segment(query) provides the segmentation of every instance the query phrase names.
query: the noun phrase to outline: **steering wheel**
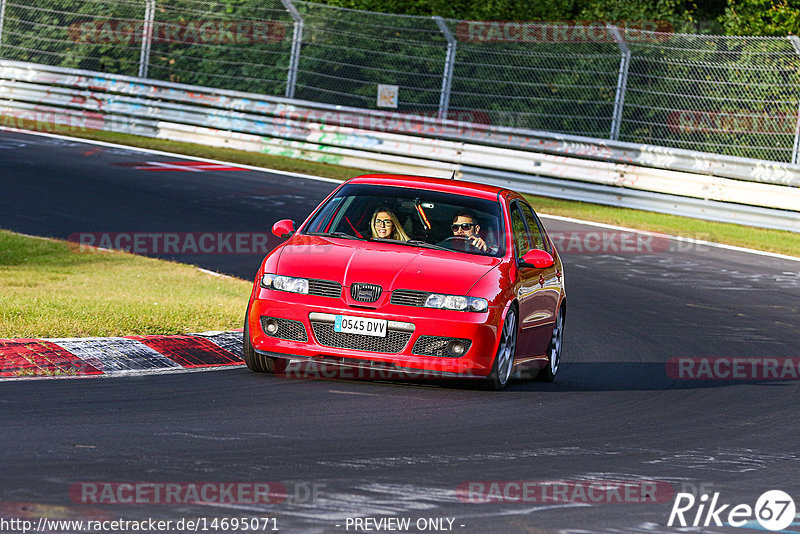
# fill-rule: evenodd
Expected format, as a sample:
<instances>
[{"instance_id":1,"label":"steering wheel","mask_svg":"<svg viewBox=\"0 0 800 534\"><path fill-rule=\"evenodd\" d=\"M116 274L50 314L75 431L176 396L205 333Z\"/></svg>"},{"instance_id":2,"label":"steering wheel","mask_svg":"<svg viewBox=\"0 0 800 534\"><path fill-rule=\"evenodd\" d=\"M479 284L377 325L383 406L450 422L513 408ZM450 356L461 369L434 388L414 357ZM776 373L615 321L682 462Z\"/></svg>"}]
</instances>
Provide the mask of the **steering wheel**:
<instances>
[{"instance_id":1,"label":"steering wheel","mask_svg":"<svg viewBox=\"0 0 800 534\"><path fill-rule=\"evenodd\" d=\"M452 250L468 252L481 251L481 249L472 243L468 237L456 235L446 238L438 243L438 245Z\"/></svg>"}]
</instances>

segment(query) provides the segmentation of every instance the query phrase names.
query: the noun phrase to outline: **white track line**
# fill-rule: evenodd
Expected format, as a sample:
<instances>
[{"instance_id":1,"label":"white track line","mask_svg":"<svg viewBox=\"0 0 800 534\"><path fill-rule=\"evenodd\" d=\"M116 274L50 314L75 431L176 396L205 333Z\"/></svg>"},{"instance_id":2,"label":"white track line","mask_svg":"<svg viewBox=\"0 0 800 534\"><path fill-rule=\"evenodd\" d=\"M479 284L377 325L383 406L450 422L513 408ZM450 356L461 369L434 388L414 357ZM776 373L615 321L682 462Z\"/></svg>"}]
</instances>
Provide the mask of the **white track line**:
<instances>
[{"instance_id":1,"label":"white track line","mask_svg":"<svg viewBox=\"0 0 800 534\"><path fill-rule=\"evenodd\" d=\"M0 126L0 130L29 135L36 135L70 141L80 142L84 143L112 148L116 148L145 153L211 163L233 166L250 170L271 173L312 180L321 181L332 183L342 183L342 180L329 178L286 171L270 169L243 164L229 162L201 157L143 148L80 138L76 138L62 135L43 132L35 132Z\"/></svg>"}]
</instances>

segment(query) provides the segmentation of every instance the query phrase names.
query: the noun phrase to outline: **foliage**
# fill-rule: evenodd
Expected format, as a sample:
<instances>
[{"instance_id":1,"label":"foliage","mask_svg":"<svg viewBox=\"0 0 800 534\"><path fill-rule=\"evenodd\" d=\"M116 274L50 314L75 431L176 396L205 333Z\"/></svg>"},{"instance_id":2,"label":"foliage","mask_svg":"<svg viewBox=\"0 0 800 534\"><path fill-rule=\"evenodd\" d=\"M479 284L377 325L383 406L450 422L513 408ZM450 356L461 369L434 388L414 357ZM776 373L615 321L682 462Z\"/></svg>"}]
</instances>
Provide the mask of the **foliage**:
<instances>
[{"instance_id":1,"label":"foliage","mask_svg":"<svg viewBox=\"0 0 800 534\"><path fill-rule=\"evenodd\" d=\"M547 0L540 2L523 2L516 0L496 0L484 2L475 2L471 0L328 0L323 3L333 6L377 12L397 13L422 16L440 16L444 18L455 18L473 20L537 20L557 18L561 19L568 18L572 11L572 1Z\"/></svg>"},{"instance_id":2,"label":"foliage","mask_svg":"<svg viewBox=\"0 0 800 534\"><path fill-rule=\"evenodd\" d=\"M749 35L772 36L800 35L800 2L785 0L730 0L721 19L727 35Z\"/></svg>"}]
</instances>

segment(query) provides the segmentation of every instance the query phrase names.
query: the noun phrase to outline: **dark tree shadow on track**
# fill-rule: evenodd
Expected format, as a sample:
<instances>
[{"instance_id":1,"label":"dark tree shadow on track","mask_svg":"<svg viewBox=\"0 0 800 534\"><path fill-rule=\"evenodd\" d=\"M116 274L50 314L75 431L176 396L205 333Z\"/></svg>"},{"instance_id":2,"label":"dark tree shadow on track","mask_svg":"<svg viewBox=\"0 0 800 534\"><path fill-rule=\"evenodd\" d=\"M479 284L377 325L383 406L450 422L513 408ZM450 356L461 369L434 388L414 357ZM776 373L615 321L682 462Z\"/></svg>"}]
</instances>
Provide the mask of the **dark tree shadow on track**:
<instances>
[{"instance_id":1,"label":"dark tree shadow on track","mask_svg":"<svg viewBox=\"0 0 800 534\"><path fill-rule=\"evenodd\" d=\"M545 382L528 379L513 378L505 390L511 392L550 393L562 392L645 391L690 390L731 387L736 385L747 384L774 387L790 387L798 382L794 379L745 379L723 378L709 379L679 378L674 370L669 369L667 363L617 362L568 362L562 364L558 376L554 382ZM481 390L481 381L477 380L433 378L398 378L390 375L386 378L371 378L365 374L359 378L358 370L348 375L315 375L275 376L284 380L302 381L311 380L347 383L367 383L377 385L407 386L411 388L422 387L459 390Z\"/></svg>"},{"instance_id":2,"label":"dark tree shadow on track","mask_svg":"<svg viewBox=\"0 0 800 534\"><path fill-rule=\"evenodd\" d=\"M649 391L691 389L702 389L726 387L742 384L749 384L776 387L789 387L798 380L763 379L705 378L709 375L695 374L684 373L682 378L674 369L669 371L667 363L615 362L567 362L562 364L559 374L555 382L547 383L525 380L515 381L509 386L509 390L539 392L588 391ZM689 378L689 376L703 376L703 378Z\"/></svg>"}]
</instances>

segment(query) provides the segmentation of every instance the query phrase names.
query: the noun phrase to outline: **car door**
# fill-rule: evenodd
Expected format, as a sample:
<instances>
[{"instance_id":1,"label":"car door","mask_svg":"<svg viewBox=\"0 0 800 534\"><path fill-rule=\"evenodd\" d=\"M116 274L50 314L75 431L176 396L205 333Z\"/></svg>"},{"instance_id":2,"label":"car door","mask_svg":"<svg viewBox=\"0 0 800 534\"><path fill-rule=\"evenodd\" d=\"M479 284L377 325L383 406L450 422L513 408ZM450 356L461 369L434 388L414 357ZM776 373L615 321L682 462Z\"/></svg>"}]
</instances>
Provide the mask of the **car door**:
<instances>
[{"instance_id":1,"label":"car door","mask_svg":"<svg viewBox=\"0 0 800 534\"><path fill-rule=\"evenodd\" d=\"M521 200L515 200L512 204L511 220L518 274L517 296L520 314L520 332L517 351L517 361L523 361L527 358L545 354L549 343L560 292L560 282L556 266L540 269L522 265L522 256L531 249L536 248L552 253L551 246L538 219L530 206Z\"/></svg>"}]
</instances>

